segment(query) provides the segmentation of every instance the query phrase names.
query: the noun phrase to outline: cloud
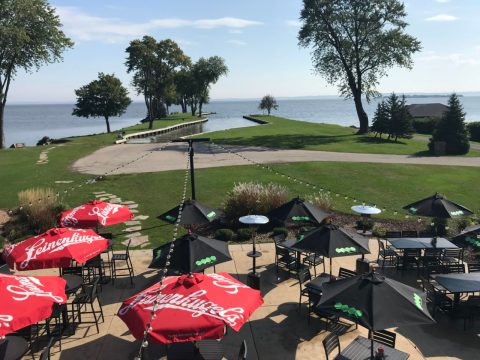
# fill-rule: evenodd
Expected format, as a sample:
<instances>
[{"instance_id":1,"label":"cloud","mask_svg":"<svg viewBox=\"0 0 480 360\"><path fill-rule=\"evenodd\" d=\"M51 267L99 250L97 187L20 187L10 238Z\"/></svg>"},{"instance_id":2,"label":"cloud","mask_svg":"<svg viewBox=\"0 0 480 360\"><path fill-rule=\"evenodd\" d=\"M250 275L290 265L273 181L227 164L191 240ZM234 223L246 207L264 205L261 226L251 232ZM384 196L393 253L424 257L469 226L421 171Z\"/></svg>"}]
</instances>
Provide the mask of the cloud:
<instances>
[{"instance_id":1,"label":"cloud","mask_svg":"<svg viewBox=\"0 0 480 360\"><path fill-rule=\"evenodd\" d=\"M235 44L233 45L244 46L248 44L246 42L232 39L226 41L228 42L226 43Z\"/></svg>"},{"instance_id":2,"label":"cloud","mask_svg":"<svg viewBox=\"0 0 480 360\"><path fill-rule=\"evenodd\" d=\"M436 2L441 3L447 3L451 1L449 0L436 0Z\"/></svg>"},{"instance_id":3,"label":"cloud","mask_svg":"<svg viewBox=\"0 0 480 360\"><path fill-rule=\"evenodd\" d=\"M229 28L233 30L237 30L251 26L262 25L262 23L257 21L228 17L213 19L208 19L190 20L178 18L153 19L146 22L135 23L116 18L107 18L95 16L86 13L76 7L66 7L58 6L56 10L64 27L66 33L78 41L99 41L109 43L120 42L144 35L158 29L194 28L201 29Z\"/></svg>"},{"instance_id":4,"label":"cloud","mask_svg":"<svg viewBox=\"0 0 480 360\"><path fill-rule=\"evenodd\" d=\"M426 18L425 17L425 21L446 22L449 21L454 21L458 19L459 18L452 15L444 14L439 14L434 16Z\"/></svg>"},{"instance_id":5,"label":"cloud","mask_svg":"<svg viewBox=\"0 0 480 360\"><path fill-rule=\"evenodd\" d=\"M450 64L453 64L457 66L468 65L476 65L480 64L480 60L476 57L466 55L462 53L440 54L436 54L432 51L427 54L418 57L418 61L427 63L438 62L446 62Z\"/></svg>"},{"instance_id":6,"label":"cloud","mask_svg":"<svg viewBox=\"0 0 480 360\"><path fill-rule=\"evenodd\" d=\"M286 25L292 27L301 27L302 23L300 21L296 20L289 20L285 21Z\"/></svg>"}]
</instances>

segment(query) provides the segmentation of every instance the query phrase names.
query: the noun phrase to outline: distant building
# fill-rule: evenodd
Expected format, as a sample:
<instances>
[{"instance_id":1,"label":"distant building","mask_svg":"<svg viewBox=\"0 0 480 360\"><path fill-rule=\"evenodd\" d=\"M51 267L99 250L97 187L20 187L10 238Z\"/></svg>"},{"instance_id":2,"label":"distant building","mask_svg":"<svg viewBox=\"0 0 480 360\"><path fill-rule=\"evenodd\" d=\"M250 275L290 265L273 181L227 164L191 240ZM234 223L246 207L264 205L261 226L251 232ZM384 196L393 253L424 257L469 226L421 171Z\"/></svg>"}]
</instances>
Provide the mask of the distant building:
<instances>
[{"instance_id":1,"label":"distant building","mask_svg":"<svg viewBox=\"0 0 480 360\"><path fill-rule=\"evenodd\" d=\"M448 106L440 103L427 103L423 104L413 104L407 105L408 110L412 117L416 118L427 117L441 118L444 112L448 110Z\"/></svg>"}]
</instances>

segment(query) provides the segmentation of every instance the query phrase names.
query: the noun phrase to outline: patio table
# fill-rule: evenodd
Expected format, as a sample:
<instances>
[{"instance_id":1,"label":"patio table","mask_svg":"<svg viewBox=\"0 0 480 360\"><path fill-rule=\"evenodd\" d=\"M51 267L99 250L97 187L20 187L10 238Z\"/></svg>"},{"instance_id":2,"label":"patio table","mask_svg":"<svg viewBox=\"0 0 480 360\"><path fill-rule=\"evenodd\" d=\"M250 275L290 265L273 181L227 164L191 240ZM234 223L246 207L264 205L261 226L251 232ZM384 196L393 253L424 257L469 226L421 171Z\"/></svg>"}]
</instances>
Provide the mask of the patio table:
<instances>
[{"instance_id":1,"label":"patio table","mask_svg":"<svg viewBox=\"0 0 480 360\"><path fill-rule=\"evenodd\" d=\"M454 294L454 306L458 305L460 300L460 296L462 293L479 292L480 290L480 273L454 273L450 274L438 274L429 276L433 279L450 293Z\"/></svg>"},{"instance_id":2,"label":"patio table","mask_svg":"<svg viewBox=\"0 0 480 360\"><path fill-rule=\"evenodd\" d=\"M0 359L7 360L16 360L21 359L23 355L27 352L28 348L28 344L26 340L21 337L17 336L6 336L4 340L0 340Z\"/></svg>"},{"instance_id":3,"label":"patio table","mask_svg":"<svg viewBox=\"0 0 480 360\"><path fill-rule=\"evenodd\" d=\"M369 360L371 355L371 340L361 336L359 336L349 344L340 354L335 357L335 360ZM393 348L387 346L374 341L374 346L375 352L378 347L383 347L384 351L385 360L405 360L409 358L409 354Z\"/></svg>"},{"instance_id":4,"label":"patio table","mask_svg":"<svg viewBox=\"0 0 480 360\"><path fill-rule=\"evenodd\" d=\"M457 246L448 240L444 238L437 237L437 242L435 246L431 243L433 238L407 238L390 238L386 240L391 243L390 244L397 249L401 250L410 249L458 249L458 246Z\"/></svg>"}]
</instances>

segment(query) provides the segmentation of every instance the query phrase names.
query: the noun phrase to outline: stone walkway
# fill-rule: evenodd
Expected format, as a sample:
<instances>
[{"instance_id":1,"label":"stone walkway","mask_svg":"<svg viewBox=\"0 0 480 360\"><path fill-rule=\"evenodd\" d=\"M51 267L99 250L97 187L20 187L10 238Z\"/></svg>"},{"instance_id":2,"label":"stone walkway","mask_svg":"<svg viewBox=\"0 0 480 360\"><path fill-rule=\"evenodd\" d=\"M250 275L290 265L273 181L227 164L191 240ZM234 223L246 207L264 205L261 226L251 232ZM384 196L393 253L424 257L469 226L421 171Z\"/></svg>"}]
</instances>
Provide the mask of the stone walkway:
<instances>
[{"instance_id":1,"label":"stone walkway","mask_svg":"<svg viewBox=\"0 0 480 360\"><path fill-rule=\"evenodd\" d=\"M174 142L161 151L154 151L160 148L163 144L130 144L109 146L96 151L89 155L76 161L73 165L73 169L82 173L98 175L104 174L106 168L114 168L130 162L138 158L140 154L153 151L150 155L112 172L112 174L125 174L166 171L183 169L185 165L185 157L186 145ZM458 166L480 167L480 157L457 157L453 156L435 157L427 157L408 155L395 155L333 152L301 150L277 150L268 148L241 146L224 146L229 150L240 154L259 163L278 163L316 161L329 161L342 162L418 164L423 165ZM195 168L247 165L251 164L246 160L216 146L198 143L195 147Z\"/></svg>"},{"instance_id":2,"label":"stone walkway","mask_svg":"<svg viewBox=\"0 0 480 360\"><path fill-rule=\"evenodd\" d=\"M48 162L48 153L52 150L58 147L64 146L64 144L60 144L58 145L49 147L44 150L39 154L39 158L36 163L36 164L41 165L47 164Z\"/></svg>"}]
</instances>

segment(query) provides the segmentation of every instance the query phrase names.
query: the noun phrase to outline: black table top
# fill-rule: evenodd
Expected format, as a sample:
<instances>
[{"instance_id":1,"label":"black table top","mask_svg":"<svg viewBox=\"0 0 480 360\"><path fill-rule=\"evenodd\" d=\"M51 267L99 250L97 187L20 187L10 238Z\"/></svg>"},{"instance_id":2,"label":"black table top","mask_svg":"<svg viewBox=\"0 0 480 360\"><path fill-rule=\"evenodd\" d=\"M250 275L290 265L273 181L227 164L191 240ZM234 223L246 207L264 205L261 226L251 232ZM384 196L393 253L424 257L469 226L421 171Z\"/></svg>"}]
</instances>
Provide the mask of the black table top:
<instances>
[{"instance_id":1,"label":"black table top","mask_svg":"<svg viewBox=\"0 0 480 360\"><path fill-rule=\"evenodd\" d=\"M81 276L72 274L66 274L61 277L66 280L66 284L65 293L70 294L76 291L82 286L83 282L83 280Z\"/></svg>"},{"instance_id":2,"label":"black table top","mask_svg":"<svg viewBox=\"0 0 480 360\"><path fill-rule=\"evenodd\" d=\"M346 347L340 354L335 357L335 360L370 360L371 352L371 340L360 336L359 336ZM376 342L374 342L374 353L379 347L383 347L384 351L384 355L385 360L405 360L409 358L409 354Z\"/></svg>"},{"instance_id":3,"label":"black table top","mask_svg":"<svg viewBox=\"0 0 480 360\"><path fill-rule=\"evenodd\" d=\"M222 360L224 353L224 348L221 342L216 340L203 340L195 342L188 342L174 343L169 345L167 349L167 360L187 360L191 359L200 360Z\"/></svg>"},{"instance_id":4,"label":"black table top","mask_svg":"<svg viewBox=\"0 0 480 360\"><path fill-rule=\"evenodd\" d=\"M321 294L323 290L323 284L332 280L330 274L322 273L321 274L313 279L304 286L310 291Z\"/></svg>"},{"instance_id":5,"label":"black table top","mask_svg":"<svg viewBox=\"0 0 480 360\"><path fill-rule=\"evenodd\" d=\"M431 242L433 238L410 238L406 237L404 238L391 238L387 239L390 243L393 246L397 249L456 249L459 247L452 243L448 239L437 237L437 242L434 247Z\"/></svg>"},{"instance_id":6,"label":"black table top","mask_svg":"<svg viewBox=\"0 0 480 360\"><path fill-rule=\"evenodd\" d=\"M480 291L480 273L454 273L450 274L441 274L431 275L431 278L435 279L438 284L445 288L448 292L453 293L476 292Z\"/></svg>"},{"instance_id":7,"label":"black table top","mask_svg":"<svg viewBox=\"0 0 480 360\"><path fill-rule=\"evenodd\" d=\"M21 359L23 355L27 352L28 348L28 344L26 340L21 337L17 336L6 336L4 341L0 340L0 359L7 360L16 360Z\"/></svg>"}]
</instances>

